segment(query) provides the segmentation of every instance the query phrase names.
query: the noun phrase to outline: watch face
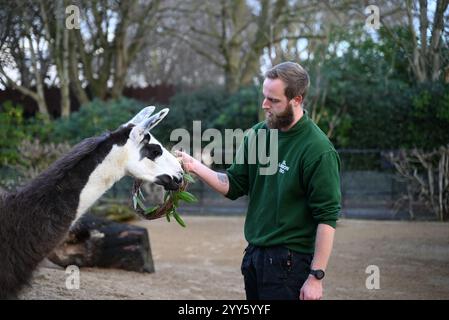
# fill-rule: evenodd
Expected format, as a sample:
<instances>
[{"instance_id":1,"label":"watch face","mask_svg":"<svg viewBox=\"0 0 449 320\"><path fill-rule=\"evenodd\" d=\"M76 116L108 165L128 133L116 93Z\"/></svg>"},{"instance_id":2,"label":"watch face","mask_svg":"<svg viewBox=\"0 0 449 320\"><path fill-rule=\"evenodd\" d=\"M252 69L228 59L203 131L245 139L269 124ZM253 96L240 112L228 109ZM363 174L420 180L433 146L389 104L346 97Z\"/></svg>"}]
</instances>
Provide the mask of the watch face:
<instances>
[{"instance_id":1,"label":"watch face","mask_svg":"<svg viewBox=\"0 0 449 320\"><path fill-rule=\"evenodd\" d=\"M325 275L324 271L322 270L313 270L311 273L319 280L323 279Z\"/></svg>"}]
</instances>

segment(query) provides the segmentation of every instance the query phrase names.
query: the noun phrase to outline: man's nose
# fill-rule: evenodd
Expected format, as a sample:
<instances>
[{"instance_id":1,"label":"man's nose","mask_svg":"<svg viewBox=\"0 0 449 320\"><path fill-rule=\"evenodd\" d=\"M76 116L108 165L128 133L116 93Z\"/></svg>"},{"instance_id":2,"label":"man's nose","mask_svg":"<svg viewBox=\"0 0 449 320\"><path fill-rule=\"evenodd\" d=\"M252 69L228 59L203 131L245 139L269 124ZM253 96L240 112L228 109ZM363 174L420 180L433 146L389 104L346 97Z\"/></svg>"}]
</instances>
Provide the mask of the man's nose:
<instances>
[{"instance_id":1,"label":"man's nose","mask_svg":"<svg viewBox=\"0 0 449 320\"><path fill-rule=\"evenodd\" d=\"M265 98L263 101L262 106L263 109L266 110L271 108L271 105L269 101Z\"/></svg>"}]
</instances>

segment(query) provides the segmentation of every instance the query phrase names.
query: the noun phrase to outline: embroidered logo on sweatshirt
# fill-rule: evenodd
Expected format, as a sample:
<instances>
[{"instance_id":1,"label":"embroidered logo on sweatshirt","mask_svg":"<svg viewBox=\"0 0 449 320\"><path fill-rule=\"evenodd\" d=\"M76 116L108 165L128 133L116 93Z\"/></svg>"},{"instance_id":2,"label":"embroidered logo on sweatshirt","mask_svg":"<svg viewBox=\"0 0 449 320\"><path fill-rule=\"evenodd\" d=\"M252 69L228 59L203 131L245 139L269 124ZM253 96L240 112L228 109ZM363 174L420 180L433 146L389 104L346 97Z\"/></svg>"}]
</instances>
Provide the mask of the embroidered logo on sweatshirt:
<instances>
[{"instance_id":1,"label":"embroidered logo on sweatshirt","mask_svg":"<svg viewBox=\"0 0 449 320\"><path fill-rule=\"evenodd\" d=\"M286 164L286 162L284 159L281 164L280 162L279 165L279 172L283 174L287 171L289 170L289 168Z\"/></svg>"}]
</instances>

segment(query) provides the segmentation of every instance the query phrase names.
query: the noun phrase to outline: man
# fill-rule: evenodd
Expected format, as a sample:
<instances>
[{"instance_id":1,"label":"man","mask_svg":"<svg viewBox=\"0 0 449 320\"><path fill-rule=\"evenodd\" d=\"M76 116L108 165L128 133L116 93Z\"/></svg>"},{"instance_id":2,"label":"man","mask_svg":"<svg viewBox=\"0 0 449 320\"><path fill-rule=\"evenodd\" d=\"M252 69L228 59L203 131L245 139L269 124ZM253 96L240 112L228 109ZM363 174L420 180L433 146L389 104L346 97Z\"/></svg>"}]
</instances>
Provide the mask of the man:
<instances>
[{"instance_id":1,"label":"man","mask_svg":"<svg viewBox=\"0 0 449 320\"><path fill-rule=\"evenodd\" d=\"M313 300L321 299L323 292L323 279L333 245L334 233L339 212L341 199L339 173L340 161L336 150L323 132L313 122L303 108L303 102L309 86L309 75L298 63L286 62L275 66L266 73L263 88L264 101L262 105L267 120L252 127L255 131L273 129L278 129L277 149L280 166L274 175L262 175L260 171L261 165L248 163L248 151L249 138L247 134L240 148L244 148L244 163L235 163L224 173L215 172L183 152L178 153L187 171L193 172L214 189L230 199L235 199L245 194L249 194L249 204L245 224L245 237L249 244L245 251L242 263L242 273L244 277L246 296L248 300L265 299L290 299Z\"/></svg>"}]
</instances>

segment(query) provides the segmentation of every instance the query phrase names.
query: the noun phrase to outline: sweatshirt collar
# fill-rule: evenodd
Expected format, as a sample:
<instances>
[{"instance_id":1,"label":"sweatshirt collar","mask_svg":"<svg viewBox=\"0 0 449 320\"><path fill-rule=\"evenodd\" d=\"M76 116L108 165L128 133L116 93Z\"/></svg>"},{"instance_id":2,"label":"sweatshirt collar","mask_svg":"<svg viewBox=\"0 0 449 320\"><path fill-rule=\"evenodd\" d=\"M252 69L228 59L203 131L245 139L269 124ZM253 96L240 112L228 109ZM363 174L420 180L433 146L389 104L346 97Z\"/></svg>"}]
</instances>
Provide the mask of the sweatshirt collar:
<instances>
[{"instance_id":1,"label":"sweatshirt collar","mask_svg":"<svg viewBox=\"0 0 449 320\"><path fill-rule=\"evenodd\" d=\"M301 132L305 128L305 124L310 120L307 110L304 110L303 116L295 123L293 127L292 127L287 131L282 131L278 130L278 136L281 137L289 137L297 134Z\"/></svg>"}]
</instances>

